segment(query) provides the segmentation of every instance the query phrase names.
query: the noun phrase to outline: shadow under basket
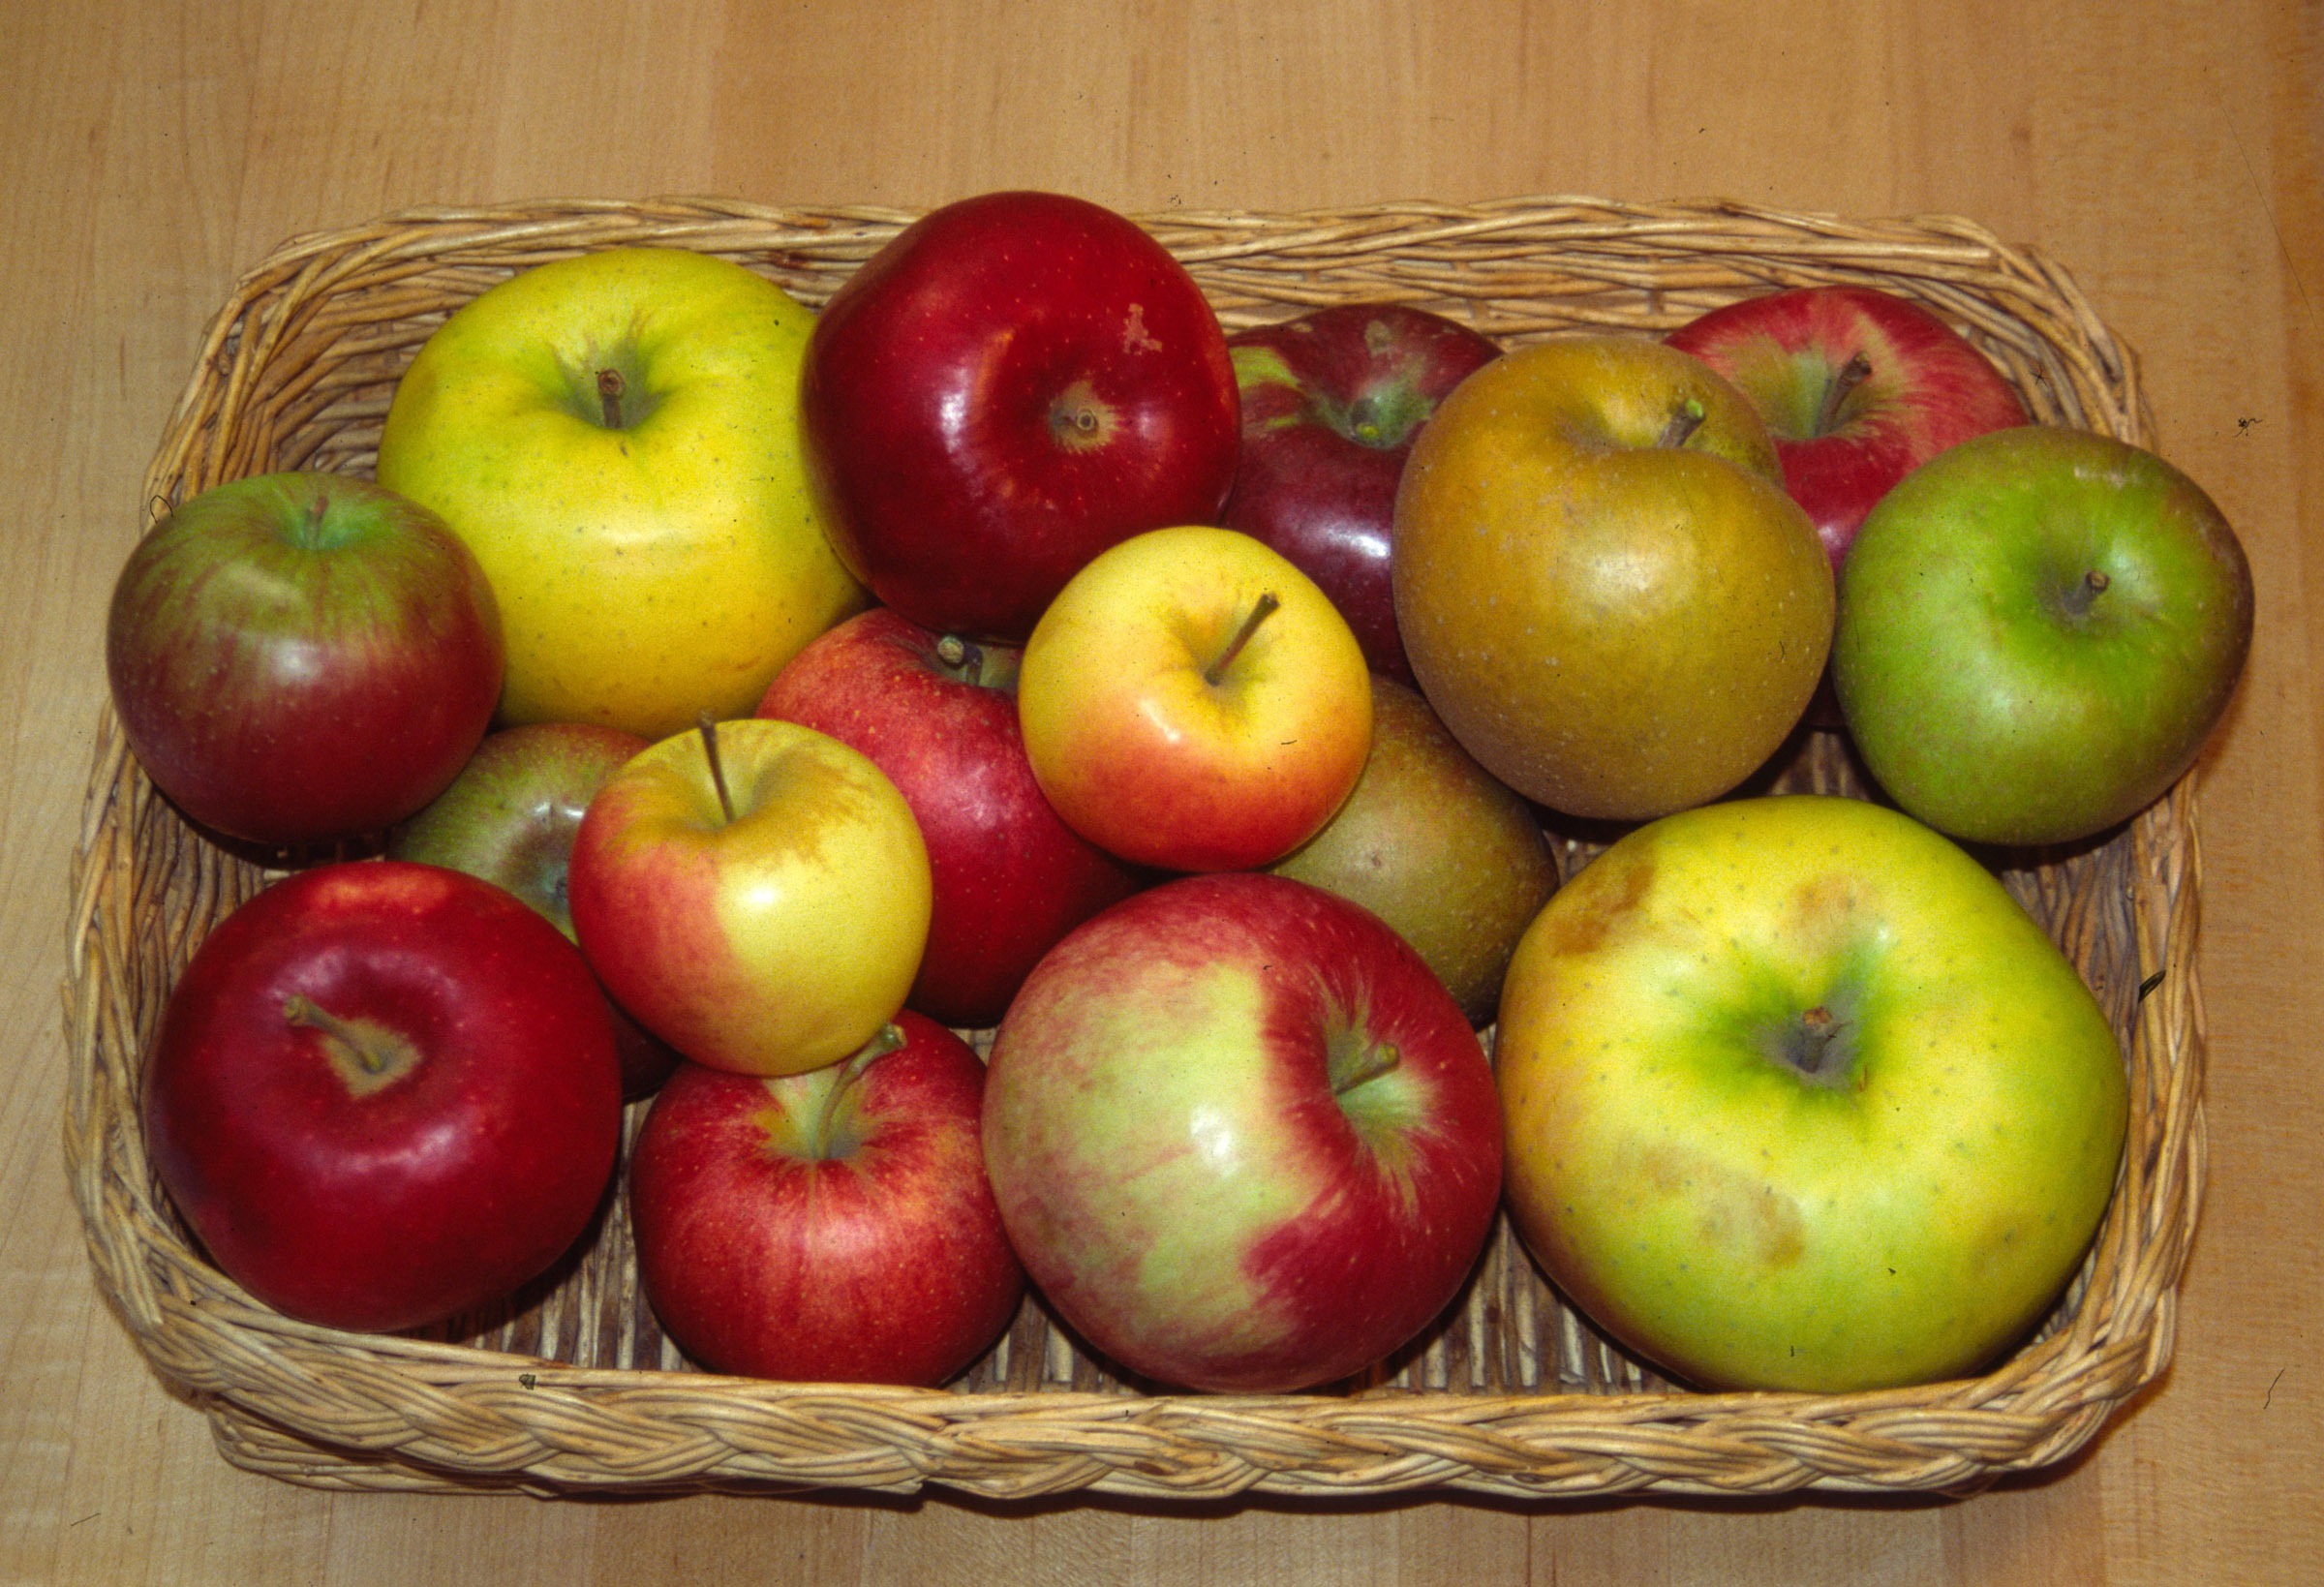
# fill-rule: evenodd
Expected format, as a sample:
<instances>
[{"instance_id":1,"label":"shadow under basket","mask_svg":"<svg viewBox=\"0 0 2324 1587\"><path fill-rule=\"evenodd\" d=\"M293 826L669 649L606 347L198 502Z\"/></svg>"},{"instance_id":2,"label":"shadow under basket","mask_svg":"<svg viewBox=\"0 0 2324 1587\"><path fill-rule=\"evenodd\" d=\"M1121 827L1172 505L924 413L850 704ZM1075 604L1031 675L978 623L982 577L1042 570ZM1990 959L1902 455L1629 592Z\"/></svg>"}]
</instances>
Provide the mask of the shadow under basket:
<instances>
[{"instance_id":1,"label":"shadow under basket","mask_svg":"<svg viewBox=\"0 0 2324 1587\"><path fill-rule=\"evenodd\" d=\"M945 1486L1000 1499L1089 1491L1193 1502L1254 1492L1344 1498L1434 1488L1522 1498L1846 1490L1961 1492L2068 1457L2164 1367L2203 1179L2202 1008L2194 964L2200 867L2190 782L2102 840L2067 850L1982 855L2077 964L2115 1022L2131 1083L2128 1144L2105 1224L2073 1286L2029 1340L1981 1377L1871 1394L1698 1393L1666 1381L1609 1343L1545 1282L1504 1223L1455 1304L1422 1337L1361 1379L1312 1393L1249 1397L1176 1394L1117 1379L1030 1299L1000 1345L945 1389L767 1383L693 1371L662 1338L637 1286L620 1195L567 1262L495 1312L413 1336L357 1335L290 1321L254 1300L193 1247L154 1179L139 1130L138 1076L170 988L206 931L279 872L199 836L152 790L105 712L73 876L66 1011L71 1071L65 1154L101 1290L163 1381L206 1412L228 1460L290 1481L351 1489L664 1492ZM1193 272L1230 330L1336 302L1399 300L1453 317L1511 346L1578 328L1658 335L1719 304L1786 286L1865 284L1921 302L1970 337L2016 385L2037 420L2150 442L2135 366L2062 270L1956 218L1865 222L1714 202L1643 205L1547 198L1280 214L1176 212L1140 219ZM217 316L145 482L148 518L222 480L293 467L369 473L395 379L445 313L519 269L578 252L639 243L705 250L762 272L812 306L914 217L901 211L671 200L416 211L287 243L248 275ZM1804 729L1751 788L1868 793L1842 735ZM1566 875L1598 851L1604 833L1550 831Z\"/></svg>"}]
</instances>

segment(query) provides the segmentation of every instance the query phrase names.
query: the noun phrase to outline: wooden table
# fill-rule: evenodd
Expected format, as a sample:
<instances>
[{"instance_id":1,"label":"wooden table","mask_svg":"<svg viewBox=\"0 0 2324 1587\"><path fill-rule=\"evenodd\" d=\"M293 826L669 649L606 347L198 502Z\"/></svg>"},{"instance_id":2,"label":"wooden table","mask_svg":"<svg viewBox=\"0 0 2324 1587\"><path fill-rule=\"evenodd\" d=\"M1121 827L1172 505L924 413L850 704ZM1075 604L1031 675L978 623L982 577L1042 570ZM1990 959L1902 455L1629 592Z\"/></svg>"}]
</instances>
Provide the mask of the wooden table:
<instances>
[{"instance_id":1,"label":"wooden table","mask_svg":"<svg viewBox=\"0 0 2324 1587\"><path fill-rule=\"evenodd\" d=\"M2324 1361L2317 1357L2324 1213L2324 623L2304 596L2309 556L2324 547L2324 11L2251 0L2198 7L1924 0L1755 5L1156 0L1131 8L1050 0L932 6L348 0L336 7L15 0L0 24L0 295L11 323L0 369L0 1580L25 1582L651 1580L1941 1583L2297 1582L2324 1574ZM418 203L701 192L768 201L922 204L1013 184L1071 190L1130 212L1567 193L1647 198L1709 196L1862 215L1965 213L2064 262L2143 361L2163 450L2209 487L2244 534L2259 582L2259 641L2240 702L2206 764L2203 975L2211 1015L2211 1188L2169 1376L2068 1470L1959 1502L1517 1507L1427 1498L1340 1508L1252 1503L1189 1511L1092 1501L1005 1507L955 1499L697 1499L638 1505L322 1495L238 1473L215 1456L200 1417L160 1389L95 1295L60 1170L62 920L101 685L103 607L140 513L138 480L209 314L236 274L285 235Z\"/></svg>"}]
</instances>

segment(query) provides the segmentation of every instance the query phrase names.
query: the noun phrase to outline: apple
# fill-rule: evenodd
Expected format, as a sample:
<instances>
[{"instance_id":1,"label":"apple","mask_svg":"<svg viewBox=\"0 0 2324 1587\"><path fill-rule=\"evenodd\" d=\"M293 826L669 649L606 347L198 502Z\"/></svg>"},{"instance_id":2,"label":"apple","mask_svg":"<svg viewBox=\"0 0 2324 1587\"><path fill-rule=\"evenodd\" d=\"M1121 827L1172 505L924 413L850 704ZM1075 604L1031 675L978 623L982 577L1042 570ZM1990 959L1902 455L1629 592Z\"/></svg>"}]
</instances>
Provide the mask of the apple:
<instances>
[{"instance_id":1,"label":"apple","mask_svg":"<svg viewBox=\"0 0 2324 1587\"><path fill-rule=\"evenodd\" d=\"M1907 298L1866 287L1819 286L1760 294L1713 310L1667 335L1666 344L1700 357L1745 393L1772 431L1787 490L1808 514L1837 570L1868 512L1904 475L1936 454L1976 435L2031 422L2022 398L1987 358L1935 314Z\"/></svg>"},{"instance_id":2,"label":"apple","mask_svg":"<svg viewBox=\"0 0 2324 1587\"><path fill-rule=\"evenodd\" d=\"M640 1279L661 1328L691 1358L718 1372L784 1380L940 1386L987 1352L1015 1316L1024 1291L1024 1273L1005 1235L984 1167L979 1128L985 1067L965 1042L933 1022L907 1010L850 1060L800 1075L766 1079L686 1064L655 1101L632 1154L628 1188Z\"/></svg>"},{"instance_id":3,"label":"apple","mask_svg":"<svg viewBox=\"0 0 2324 1587\"><path fill-rule=\"evenodd\" d=\"M616 729L583 723L535 723L488 733L451 784L429 805L389 833L388 857L454 869L505 888L577 942L566 897L567 871L571 845L588 804L610 774L646 747L645 741ZM626 1097L648 1095L665 1080L680 1055L609 1002Z\"/></svg>"},{"instance_id":4,"label":"apple","mask_svg":"<svg viewBox=\"0 0 2324 1587\"><path fill-rule=\"evenodd\" d=\"M2090 837L2137 813L2189 769L2228 704L2248 654L2254 615L2250 569L2236 535L2213 501L2186 475L2152 452L2107 437L2056 427L2024 427L1974 438L1921 466L1874 509L1845 565L1832 672L1841 711L1873 777L1903 809L1958 839L2003 844L2060 843Z\"/></svg>"},{"instance_id":5,"label":"apple","mask_svg":"<svg viewBox=\"0 0 2324 1587\"><path fill-rule=\"evenodd\" d=\"M1527 803L1488 774L1454 741L1421 695L1390 678L1372 679L1373 735L1370 752L1355 790L1318 835L1268 869L1361 903L1378 915L1416 949L1475 1024L1489 1022L1496 1009L1503 973L1519 938L1557 885L1557 871L1542 830Z\"/></svg>"},{"instance_id":6,"label":"apple","mask_svg":"<svg viewBox=\"0 0 2324 1587\"><path fill-rule=\"evenodd\" d=\"M1371 738L1370 678L1355 637L1327 595L1281 555L1251 536L1219 527L1178 526L1147 532L1098 556L1058 594L1024 649L1018 707L1027 754L1039 786L1066 823L1105 849L1139 864L1180 871L1264 867L1312 836L1336 811L1361 774Z\"/></svg>"},{"instance_id":7,"label":"apple","mask_svg":"<svg viewBox=\"0 0 2324 1587\"><path fill-rule=\"evenodd\" d=\"M1577 817L1645 820L1728 792L1766 760L1799 720L1824 665L1834 611L1832 571L1806 515L1781 489L1771 438L1745 398L1698 359L1649 340L1575 334L1531 345L1484 365L1453 390L1416 443L1397 495L1391 572L1400 629L1422 689L1454 737L1493 775L1532 800Z\"/></svg>"},{"instance_id":8,"label":"apple","mask_svg":"<svg viewBox=\"0 0 2324 1587\"><path fill-rule=\"evenodd\" d=\"M860 750L887 775L910 806L929 852L933 896L928 944L907 1003L949 1026L980 1028L994 1024L1030 967L1066 931L1143 885L1142 873L1066 827L1041 791L1024 751L1015 694L1021 653L1014 647L935 634L882 607L845 621L811 643L780 673L756 714L811 727Z\"/></svg>"},{"instance_id":9,"label":"apple","mask_svg":"<svg viewBox=\"0 0 2324 1587\"><path fill-rule=\"evenodd\" d=\"M745 718L655 743L615 772L592 800L574 839L566 880L579 945L616 1001L686 1056L713 1067L755 1075L787 1075L830 1064L862 1048L900 1009L917 971L930 923L931 884L927 852L907 803L872 762L843 744L795 723Z\"/></svg>"},{"instance_id":10,"label":"apple","mask_svg":"<svg viewBox=\"0 0 2324 1587\"><path fill-rule=\"evenodd\" d=\"M1495 1218L1501 1169L1500 1116L1490 1068L1463 1014L1411 947L1364 908L1283 876L1239 873L1177 878L1135 896L1076 929L1037 966L1001 1022L992 1051L982 1116L987 1165L1004 1223L1031 1279L1064 1321L1122 1367L1168 1384L1238 1392L1284 1392L1347 1377L1404 1345L1443 1310L1470 1271Z\"/></svg>"},{"instance_id":11,"label":"apple","mask_svg":"<svg viewBox=\"0 0 2324 1587\"><path fill-rule=\"evenodd\" d=\"M1242 406L1238 470L1220 521L1268 542L1313 578L1347 618L1372 669L1408 685L1414 681L1395 625L1390 571L1393 497L1413 441L1444 397L1470 372L1499 354L1498 345L1463 324L1405 304L1336 305L1231 335L1227 340Z\"/></svg>"},{"instance_id":12,"label":"apple","mask_svg":"<svg viewBox=\"0 0 2324 1587\"><path fill-rule=\"evenodd\" d=\"M430 337L398 383L378 446L378 478L437 510L481 561L506 615L508 657L503 722L590 721L655 740L684 729L704 710L719 717L746 716L783 662L814 635L863 605L863 594L832 551L802 463L796 385L813 317L773 283L728 260L678 249L624 247L526 269L460 307Z\"/></svg>"},{"instance_id":13,"label":"apple","mask_svg":"<svg viewBox=\"0 0 2324 1587\"><path fill-rule=\"evenodd\" d=\"M819 314L803 374L801 401L810 456L841 556L885 605L935 631L1021 642L1065 581L1100 551L1145 529L1214 521L1232 481L1238 451L1238 392L1221 327L1191 276L1130 220L1075 197L1008 191L960 200L920 217L852 274Z\"/></svg>"},{"instance_id":14,"label":"apple","mask_svg":"<svg viewBox=\"0 0 2324 1587\"><path fill-rule=\"evenodd\" d=\"M301 848L375 832L415 811L452 780L486 730L502 683L504 645L495 595L476 562L431 512L363 479L311 471L231 480L185 500L135 548L116 579L108 612L105 650L112 701L129 747L154 784L192 820L234 839Z\"/></svg>"},{"instance_id":15,"label":"apple","mask_svg":"<svg viewBox=\"0 0 2324 1587\"><path fill-rule=\"evenodd\" d=\"M1899 812L1864 801L1805 795L1733 801L1679 813L1633 831L1565 885L1527 932L1507 974L1495 1058L1507 1124L1507 1199L1515 1228L1553 1281L1603 1328L1640 1354L1703 1388L1854 1392L1943 1379L1979 1368L2034 1325L2074 1272L2105 1209L2125 1142L2128 1083L2112 1028L2071 964L1993 876L1953 844Z\"/></svg>"},{"instance_id":16,"label":"apple","mask_svg":"<svg viewBox=\"0 0 2324 1587\"><path fill-rule=\"evenodd\" d=\"M507 1294L547 1268L586 1229L611 1178L621 1128L620 1082L603 1000L577 949L505 890L449 870L391 861L330 864L290 875L240 906L204 938L167 1002L143 1081L141 1106L147 1150L165 1190L220 1268L263 1302L299 1320L351 1330L386 1331L429 1325Z\"/></svg>"}]
</instances>

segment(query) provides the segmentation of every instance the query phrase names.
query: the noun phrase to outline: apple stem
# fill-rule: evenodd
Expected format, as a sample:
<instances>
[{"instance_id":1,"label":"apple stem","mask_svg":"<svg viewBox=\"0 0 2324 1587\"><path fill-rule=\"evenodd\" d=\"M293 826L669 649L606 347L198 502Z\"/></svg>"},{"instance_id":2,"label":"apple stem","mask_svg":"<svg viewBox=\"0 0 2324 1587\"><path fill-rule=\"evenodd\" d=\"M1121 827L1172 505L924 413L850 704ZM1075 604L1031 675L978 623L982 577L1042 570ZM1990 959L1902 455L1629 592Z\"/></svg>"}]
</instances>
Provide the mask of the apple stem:
<instances>
[{"instance_id":1,"label":"apple stem","mask_svg":"<svg viewBox=\"0 0 2324 1587\"><path fill-rule=\"evenodd\" d=\"M697 715L697 729L703 744L713 781L724 818L730 825L736 818L719 749L715 723L709 712L705 710Z\"/></svg>"},{"instance_id":2,"label":"apple stem","mask_svg":"<svg viewBox=\"0 0 2324 1587\"><path fill-rule=\"evenodd\" d=\"M358 1094L367 1094L397 1079L418 1061L418 1053L407 1038L367 1022L351 1021L328 1012L303 994L292 993L283 1003L282 1015L288 1024L317 1031L322 1039L329 1060Z\"/></svg>"},{"instance_id":3,"label":"apple stem","mask_svg":"<svg viewBox=\"0 0 2324 1587\"><path fill-rule=\"evenodd\" d=\"M1820 408L1815 432L1819 437L1832 432L1840 410L1850 393L1873 372L1867 356L1859 350L1853 353L1828 383Z\"/></svg>"},{"instance_id":4,"label":"apple stem","mask_svg":"<svg viewBox=\"0 0 2324 1587\"><path fill-rule=\"evenodd\" d=\"M905 1045L905 1037L899 1024L891 1021L846 1060L821 1102L811 1140L812 1156L819 1160L828 1156L831 1130L842 1096L852 1088L872 1063Z\"/></svg>"},{"instance_id":5,"label":"apple stem","mask_svg":"<svg viewBox=\"0 0 2324 1587\"><path fill-rule=\"evenodd\" d=\"M1281 605L1280 600L1271 591L1262 595L1225 648L1204 672L1205 681L1214 687L1222 683L1226 672L1250 641L1260 625Z\"/></svg>"},{"instance_id":6,"label":"apple stem","mask_svg":"<svg viewBox=\"0 0 2324 1587\"><path fill-rule=\"evenodd\" d=\"M1332 1089L1335 1096L1342 1096L1367 1083L1393 1071L1400 1065L1400 1053L1394 1044L1383 1042L1368 1049L1362 1059L1334 1081Z\"/></svg>"},{"instance_id":7,"label":"apple stem","mask_svg":"<svg viewBox=\"0 0 2324 1587\"><path fill-rule=\"evenodd\" d=\"M596 383L600 400L603 424L607 429L623 429L621 402L627 384L618 370L608 367L596 371Z\"/></svg>"},{"instance_id":8,"label":"apple stem","mask_svg":"<svg viewBox=\"0 0 2324 1587\"><path fill-rule=\"evenodd\" d=\"M973 680L980 673L984 656L980 647L957 634L946 633L937 640L935 650L939 662L963 680Z\"/></svg>"},{"instance_id":9,"label":"apple stem","mask_svg":"<svg viewBox=\"0 0 2324 1587\"><path fill-rule=\"evenodd\" d=\"M1664 448L1676 448L1682 446L1704 421L1707 412L1698 398L1689 397L1673 411L1656 444Z\"/></svg>"},{"instance_id":10,"label":"apple stem","mask_svg":"<svg viewBox=\"0 0 2324 1587\"><path fill-rule=\"evenodd\" d=\"M2095 603L2097 596L2107 590L2111 581L2104 571L2094 568L2087 571L2083 579L2066 590L2062 602L2068 614L2078 617L2087 613Z\"/></svg>"}]
</instances>

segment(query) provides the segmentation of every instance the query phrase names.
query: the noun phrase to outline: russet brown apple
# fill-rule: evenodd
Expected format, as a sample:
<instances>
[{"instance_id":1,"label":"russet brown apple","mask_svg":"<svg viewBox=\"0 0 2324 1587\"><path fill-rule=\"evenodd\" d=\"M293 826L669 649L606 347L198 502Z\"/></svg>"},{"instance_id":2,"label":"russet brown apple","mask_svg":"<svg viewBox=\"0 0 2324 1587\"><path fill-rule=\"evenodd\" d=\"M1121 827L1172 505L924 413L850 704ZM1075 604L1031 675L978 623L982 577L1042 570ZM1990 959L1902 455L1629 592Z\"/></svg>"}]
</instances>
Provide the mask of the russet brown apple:
<instances>
[{"instance_id":1,"label":"russet brown apple","mask_svg":"<svg viewBox=\"0 0 2324 1587\"><path fill-rule=\"evenodd\" d=\"M1400 629L1422 689L1456 738L1493 774L1535 801L1576 816L1639 821L1713 799L1739 784L1782 744L1813 695L1831 639L1835 593L1830 565L1808 517L1783 491L1771 436L1746 398L1698 359L1645 339L1586 334L1529 345L1479 369L1447 399L1417 443L1398 492L1391 568Z\"/></svg>"}]
</instances>

